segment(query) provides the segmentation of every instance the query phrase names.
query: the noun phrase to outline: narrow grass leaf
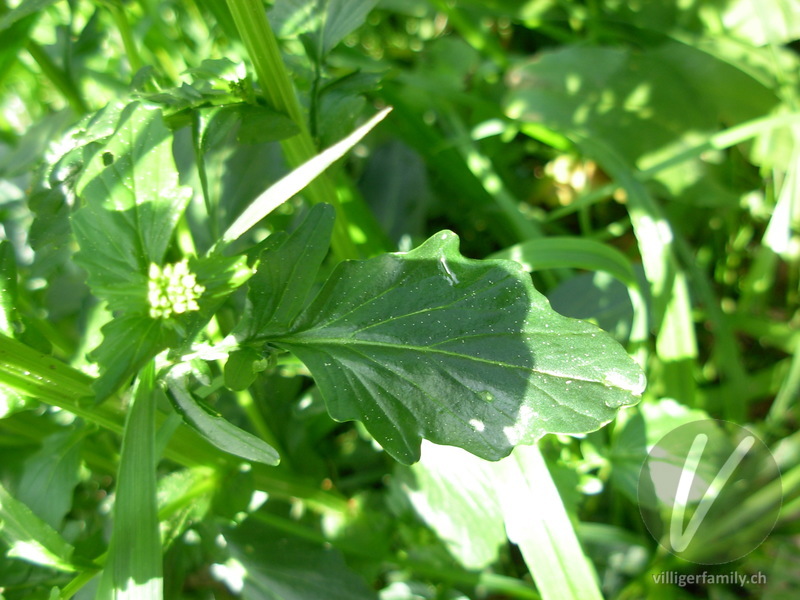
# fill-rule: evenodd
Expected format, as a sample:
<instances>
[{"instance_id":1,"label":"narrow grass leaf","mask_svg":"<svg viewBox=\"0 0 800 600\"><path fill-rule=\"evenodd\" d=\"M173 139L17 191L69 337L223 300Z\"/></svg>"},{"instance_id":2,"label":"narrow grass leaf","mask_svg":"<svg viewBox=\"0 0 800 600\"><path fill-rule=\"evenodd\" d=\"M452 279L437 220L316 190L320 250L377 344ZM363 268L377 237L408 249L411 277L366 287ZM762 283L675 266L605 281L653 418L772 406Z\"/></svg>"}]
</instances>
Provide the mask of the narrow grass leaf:
<instances>
[{"instance_id":1,"label":"narrow grass leaf","mask_svg":"<svg viewBox=\"0 0 800 600\"><path fill-rule=\"evenodd\" d=\"M17 311L16 307L17 295L17 271L13 246L7 239L0 241L0 333L10 336L14 336L14 324L17 320Z\"/></svg>"},{"instance_id":2,"label":"narrow grass leaf","mask_svg":"<svg viewBox=\"0 0 800 600\"><path fill-rule=\"evenodd\" d=\"M301 191L332 164L338 160L354 146L382 120L387 116L392 108L388 107L378 113L348 136L309 160L274 184L251 203L222 236L221 241L225 245L239 238L253 227L276 208Z\"/></svg>"},{"instance_id":3,"label":"narrow grass leaf","mask_svg":"<svg viewBox=\"0 0 800 600\"><path fill-rule=\"evenodd\" d=\"M70 572L78 570L69 562L74 548L64 540L61 535L33 513L30 508L13 497L0 482L0 538L9 546L8 555L14 557L57 570Z\"/></svg>"},{"instance_id":4,"label":"narrow grass leaf","mask_svg":"<svg viewBox=\"0 0 800 600\"><path fill-rule=\"evenodd\" d=\"M160 600L162 596L162 553L156 495L155 410L157 398L155 386L155 367L151 361L140 373L125 425L114 504L114 525L105 566L96 596L97 600Z\"/></svg>"},{"instance_id":5,"label":"narrow grass leaf","mask_svg":"<svg viewBox=\"0 0 800 600\"><path fill-rule=\"evenodd\" d=\"M540 592L543 600L601 600L602 596L590 562L584 553L558 491L538 447L534 446L520 446L506 459L496 464L495 489L501 505L509 539L518 546Z\"/></svg>"}]
</instances>

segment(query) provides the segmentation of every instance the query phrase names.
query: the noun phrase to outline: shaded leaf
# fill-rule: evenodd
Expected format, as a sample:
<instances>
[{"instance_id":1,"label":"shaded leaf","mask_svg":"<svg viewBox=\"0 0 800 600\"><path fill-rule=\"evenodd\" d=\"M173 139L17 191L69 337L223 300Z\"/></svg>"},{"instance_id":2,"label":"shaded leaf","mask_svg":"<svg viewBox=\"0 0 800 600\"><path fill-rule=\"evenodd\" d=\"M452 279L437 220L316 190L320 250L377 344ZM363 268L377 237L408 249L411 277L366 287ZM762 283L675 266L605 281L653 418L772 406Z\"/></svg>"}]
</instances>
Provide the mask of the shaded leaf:
<instances>
[{"instance_id":1,"label":"shaded leaf","mask_svg":"<svg viewBox=\"0 0 800 600\"><path fill-rule=\"evenodd\" d=\"M103 341L99 347L92 352L92 357L102 368L101 376L92 384L99 402L104 400L125 383L154 356L167 347L171 332L163 329L160 322L145 316L135 315L129 315L114 319L102 327Z\"/></svg>"},{"instance_id":2,"label":"shaded leaf","mask_svg":"<svg viewBox=\"0 0 800 600\"><path fill-rule=\"evenodd\" d=\"M559 316L533 287L529 277L517 264L502 260L473 261L459 255L457 236L443 231L412 252L341 263L309 307L298 318L287 333L268 340L294 353L308 366L324 397L331 416L338 421L359 420L391 455L406 464L418 460L421 437L440 444L455 445L493 461L507 455L516 444L531 443L548 432L575 433L595 430L614 417L618 408L635 403L644 386L644 375L617 343L593 325Z\"/></svg>"},{"instance_id":3,"label":"shaded leaf","mask_svg":"<svg viewBox=\"0 0 800 600\"><path fill-rule=\"evenodd\" d=\"M225 364L224 375L225 386L230 390L239 391L247 389L255 380L260 370L263 370L257 368L257 363L264 362L263 355L252 348L245 347L230 353Z\"/></svg>"},{"instance_id":4,"label":"shaded leaf","mask_svg":"<svg viewBox=\"0 0 800 600\"><path fill-rule=\"evenodd\" d=\"M510 72L508 79L510 90L505 103L507 114L563 135L601 139L629 162L646 169L697 144L703 137L719 130L721 122L730 125L767 114L778 103L775 94L757 80L737 68L693 47L674 41L639 52L609 47L564 47L521 63ZM714 187L708 184L717 177L710 165L700 159L692 159L660 172L656 178L674 194L691 190L692 198L684 197L684 201L704 201Z\"/></svg>"},{"instance_id":5,"label":"shaded leaf","mask_svg":"<svg viewBox=\"0 0 800 600\"><path fill-rule=\"evenodd\" d=\"M57 531L61 527L63 519L72 507L73 495L74 490L79 481L79 472L81 461L81 444L84 434L81 430L60 432L44 438L41 449L26 459L16 494L17 498L22 501L39 517Z\"/></svg>"},{"instance_id":6,"label":"shaded leaf","mask_svg":"<svg viewBox=\"0 0 800 600\"><path fill-rule=\"evenodd\" d=\"M376 594L370 590L362 579L348 568L338 551L309 543L283 534L278 530L266 527L250 519L226 536L233 556L244 566L245 573L243 596L249 600L317 600L323 598L327 600L376 600Z\"/></svg>"},{"instance_id":7,"label":"shaded leaf","mask_svg":"<svg viewBox=\"0 0 800 600\"><path fill-rule=\"evenodd\" d=\"M91 203L75 213L72 219L72 227L81 249L75 256L75 260L88 274L88 282L93 294L107 302L110 310L128 310L141 313L146 312L147 272L148 265L140 243L135 214L131 211L121 211L109 210L98 203Z\"/></svg>"},{"instance_id":8,"label":"shaded leaf","mask_svg":"<svg viewBox=\"0 0 800 600\"><path fill-rule=\"evenodd\" d=\"M335 215L334 209L329 205L315 205L301 225L287 238L280 236L262 252L257 272L249 282L248 305L244 316L236 331L237 340L248 340L268 335L270 331L275 332L285 331L304 306L317 275L318 270L328 251Z\"/></svg>"}]
</instances>

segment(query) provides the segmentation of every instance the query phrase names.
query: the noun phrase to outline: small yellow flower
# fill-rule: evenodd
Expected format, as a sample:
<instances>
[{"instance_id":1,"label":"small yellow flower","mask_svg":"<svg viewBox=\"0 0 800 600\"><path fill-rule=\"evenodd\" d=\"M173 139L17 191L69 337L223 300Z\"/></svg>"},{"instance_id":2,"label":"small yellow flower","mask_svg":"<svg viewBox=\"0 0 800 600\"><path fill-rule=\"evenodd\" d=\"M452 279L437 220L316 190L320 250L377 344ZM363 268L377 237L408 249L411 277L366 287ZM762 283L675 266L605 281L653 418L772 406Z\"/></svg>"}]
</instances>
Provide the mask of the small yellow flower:
<instances>
[{"instance_id":1,"label":"small yellow flower","mask_svg":"<svg viewBox=\"0 0 800 600\"><path fill-rule=\"evenodd\" d=\"M177 263L164 265L163 269L154 263L149 266L148 297L148 302L150 306L150 316L155 319L168 319L174 314L182 314L186 312L200 310L197 301L206 288L196 282L196 275L189 271L188 263L185 259Z\"/></svg>"}]
</instances>

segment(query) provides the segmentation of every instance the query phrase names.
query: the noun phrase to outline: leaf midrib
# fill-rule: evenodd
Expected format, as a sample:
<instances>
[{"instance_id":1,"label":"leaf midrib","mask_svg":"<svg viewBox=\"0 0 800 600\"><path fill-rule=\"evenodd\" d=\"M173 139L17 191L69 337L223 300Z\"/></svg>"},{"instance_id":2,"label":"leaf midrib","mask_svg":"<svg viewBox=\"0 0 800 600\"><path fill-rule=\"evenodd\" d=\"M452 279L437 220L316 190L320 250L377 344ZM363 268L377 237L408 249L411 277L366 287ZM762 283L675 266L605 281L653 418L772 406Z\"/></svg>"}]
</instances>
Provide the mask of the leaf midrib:
<instances>
[{"instance_id":1,"label":"leaf midrib","mask_svg":"<svg viewBox=\"0 0 800 600\"><path fill-rule=\"evenodd\" d=\"M406 343L400 344L357 339L353 340L338 338L305 338L295 337L291 338L274 338L270 342L288 347L300 345L309 346L321 346L328 345L345 347L360 346L376 347L386 350L401 350L425 354L435 354L462 359L503 368L512 369L573 381L602 385L610 389L624 389L617 386L608 386L595 379L586 379L572 374L568 375L539 370L531 366L524 366L486 359L466 354L438 349L428 346L411 345ZM514 335L512 334L497 334L501 335Z\"/></svg>"}]
</instances>

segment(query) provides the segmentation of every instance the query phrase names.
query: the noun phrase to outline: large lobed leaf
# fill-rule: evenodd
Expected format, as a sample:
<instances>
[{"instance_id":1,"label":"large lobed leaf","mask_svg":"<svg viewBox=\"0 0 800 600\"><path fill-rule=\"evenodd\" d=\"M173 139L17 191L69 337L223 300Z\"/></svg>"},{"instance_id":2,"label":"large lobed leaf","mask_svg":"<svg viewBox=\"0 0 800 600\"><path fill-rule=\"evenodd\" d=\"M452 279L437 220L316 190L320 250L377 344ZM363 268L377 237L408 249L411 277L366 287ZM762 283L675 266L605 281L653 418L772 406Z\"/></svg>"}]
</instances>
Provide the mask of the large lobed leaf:
<instances>
[{"instance_id":1,"label":"large lobed leaf","mask_svg":"<svg viewBox=\"0 0 800 600\"><path fill-rule=\"evenodd\" d=\"M440 444L459 446L483 458L497 460L509 454L514 445L533 442L548 432L577 433L595 430L613 418L618 408L635 403L646 382L640 369L613 339L591 324L559 316L533 287L529 276L514 262L499 260L476 261L464 258L458 251L458 238L452 232L439 233L412 252L341 263L309 306L295 320L286 334L268 335L266 340L292 352L307 365L321 390L332 418L340 421L360 420L390 454L405 464L419 459L421 437Z\"/></svg>"}]
</instances>

